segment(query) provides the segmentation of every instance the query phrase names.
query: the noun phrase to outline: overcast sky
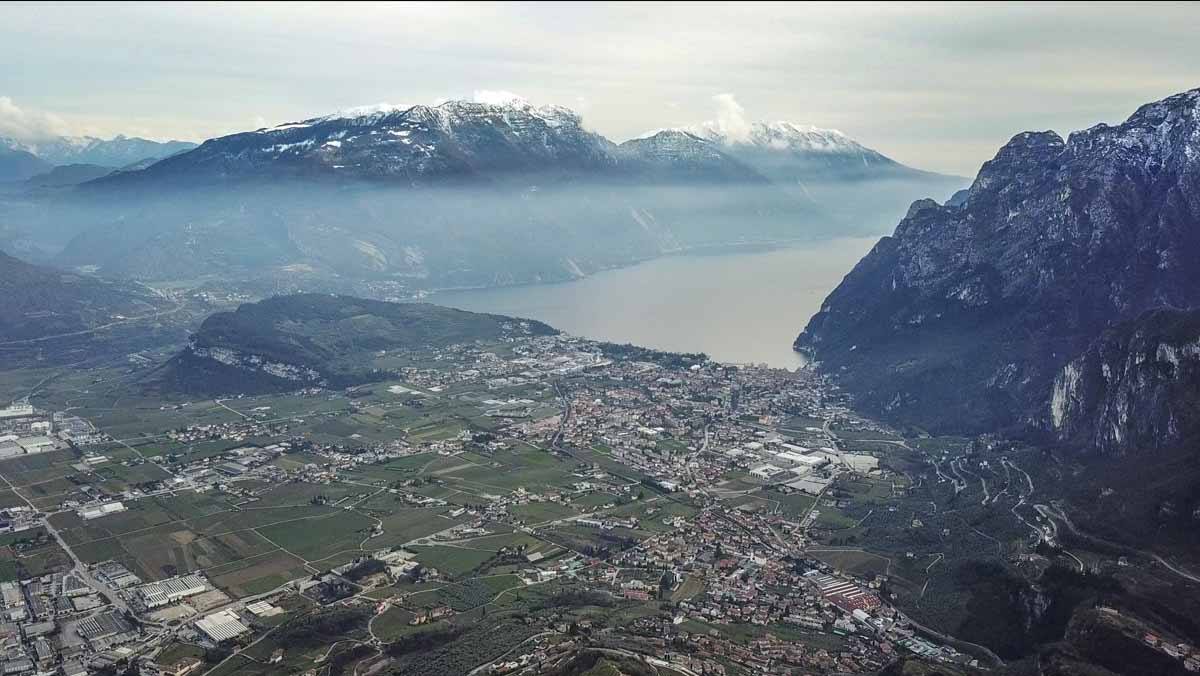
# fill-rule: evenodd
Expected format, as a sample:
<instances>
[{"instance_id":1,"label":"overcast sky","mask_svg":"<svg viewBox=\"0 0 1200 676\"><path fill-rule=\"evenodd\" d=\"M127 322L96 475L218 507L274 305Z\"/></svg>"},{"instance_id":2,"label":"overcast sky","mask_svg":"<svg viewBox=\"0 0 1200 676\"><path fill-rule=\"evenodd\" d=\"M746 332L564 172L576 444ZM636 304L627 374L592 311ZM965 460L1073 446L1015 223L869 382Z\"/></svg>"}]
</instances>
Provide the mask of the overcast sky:
<instances>
[{"instance_id":1,"label":"overcast sky","mask_svg":"<svg viewBox=\"0 0 1200 676\"><path fill-rule=\"evenodd\" d=\"M36 135L56 132L199 139L378 102L428 103L447 98L469 98L478 90L511 90L536 104L555 103L578 109L589 127L619 141L649 129L700 122L717 115L718 95L730 94L751 118L834 127L896 159L926 169L970 175L1012 135L1027 128L1068 132L1099 122L1120 122L1140 104L1200 85L1200 8L1194 4L1114 5L694 4L450 4L64 5L4 3L0 9L0 135Z\"/></svg>"}]
</instances>

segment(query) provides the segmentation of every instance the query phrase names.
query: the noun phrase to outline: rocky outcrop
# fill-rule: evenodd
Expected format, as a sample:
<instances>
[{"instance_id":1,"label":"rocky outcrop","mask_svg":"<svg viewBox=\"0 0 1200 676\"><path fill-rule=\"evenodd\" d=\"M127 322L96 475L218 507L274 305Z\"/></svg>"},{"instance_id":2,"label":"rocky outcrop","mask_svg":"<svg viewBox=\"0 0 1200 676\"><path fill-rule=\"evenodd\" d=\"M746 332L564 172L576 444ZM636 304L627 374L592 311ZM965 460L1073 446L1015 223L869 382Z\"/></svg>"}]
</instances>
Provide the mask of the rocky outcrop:
<instances>
[{"instance_id":1,"label":"rocky outcrop","mask_svg":"<svg viewBox=\"0 0 1200 676\"><path fill-rule=\"evenodd\" d=\"M939 430L980 431L1007 427L1046 430L1081 439L1079 430L1055 423L1051 403L1056 380L1071 381L1062 369L1081 356L1105 329L1156 308L1200 306L1200 90L1193 90L1142 107L1120 126L1098 125L1063 139L1052 131L1019 133L983 166L967 194L943 206L929 200L915 202L892 236L881 240L829 297L796 341L797 349L808 351L843 382L864 407L893 420ZM1113 450L1146 441L1135 435L1104 449Z\"/></svg>"},{"instance_id":2,"label":"rocky outcrop","mask_svg":"<svg viewBox=\"0 0 1200 676\"><path fill-rule=\"evenodd\" d=\"M1130 448L1156 448L1173 446L1200 433L1200 311L1157 310L1105 332L1081 355L1064 366L1055 377L1047 413L1050 428L1063 439L1081 442L1108 452L1118 452Z\"/></svg>"}]
</instances>

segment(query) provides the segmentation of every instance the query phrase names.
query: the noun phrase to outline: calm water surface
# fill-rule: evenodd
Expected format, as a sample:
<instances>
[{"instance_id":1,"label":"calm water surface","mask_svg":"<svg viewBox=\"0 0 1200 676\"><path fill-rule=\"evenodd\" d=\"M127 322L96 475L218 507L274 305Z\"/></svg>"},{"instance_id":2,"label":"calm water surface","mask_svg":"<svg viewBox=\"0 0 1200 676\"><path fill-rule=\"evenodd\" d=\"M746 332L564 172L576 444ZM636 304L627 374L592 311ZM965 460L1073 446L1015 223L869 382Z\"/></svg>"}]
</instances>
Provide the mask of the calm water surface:
<instances>
[{"instance_id":1,"label":"calm water surface","mask_svg":"<svg viewBox=\"0 0 1200 676\"><path fill-rule=\"evenodd\" d=\"M585 337L674 351L703 352L720 362L761 363L792 369L805 363L803 357L791 350L792 342L827 295L877 240L873 238L837 240L763 252L675 255L569 282L490 289L438 292L426 300L461 309L537 319L566 332Z\"/></svg>"}]
</instances>

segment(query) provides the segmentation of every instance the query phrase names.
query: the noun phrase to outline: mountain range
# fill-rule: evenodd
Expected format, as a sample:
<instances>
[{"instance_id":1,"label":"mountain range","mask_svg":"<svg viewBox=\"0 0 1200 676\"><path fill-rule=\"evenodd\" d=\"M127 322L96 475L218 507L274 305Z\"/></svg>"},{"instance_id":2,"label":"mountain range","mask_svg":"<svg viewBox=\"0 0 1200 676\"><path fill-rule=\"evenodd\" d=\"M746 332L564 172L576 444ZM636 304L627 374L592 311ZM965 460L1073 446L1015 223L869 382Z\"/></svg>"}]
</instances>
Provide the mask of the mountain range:
<instances>
[{"instance_id":1,"label":"mountain range","mask_svg":"<svg viewBox=\"0 0 1200 676\"><path fill-rule=\"evenodd\" d=\"M0 138L0 147L27 152L54 166L77 164L89 164L103 166L112 169L120 168L149 159L158 159L195 148L195 143L174 140L162 142L136 137L118 135L108 140L90 136L61 136L35 141L20 141L10 138Z\"/></svg>"},{"instance_id":2,"label":"mountain range","mask_svg":"<svg viewBox=\"0 0 1200 676\"><path fill-rule=\"evenodd\" d=\"M1121 125L1100 124L1063 138L1051 131L1019 133L983 166L967 192L945 205L926 199L914 203L891 237L884 237L831 294L795 342L797 349L808 351L854 395L862 407L893 421L939 431L1019 430L1110 455L1179 445L1200 434L1200 424L1192 406L1199 385L1200 331L1194 308L1200 307L1200 89L1142 106Z\"/></svg>"},{"instance_id":3,"label":"mountain range","mask_svg":"<svg viewBox=\"0 0 1200 676\"><path fill-rule=\"evenodd\" d=\"M968 184L966 179L923 171L905 165L861 144L839 131L782 121L745 123L736 125L707 122L677 129L711 142L729 156L749 166L776 184L816 202L830 215L842 221L881 231L901 218L913 195L929 196L948 195Z\"/></svg>"},{"instance_id":4,"label":"mountain range","mask_svg":"<svg viewBox=\"0 0 1200 676\"><path fill-rule=\"evenodd\" d=\"M110 174L39 202L0 232L0 246L38 252L46 261L69 267L88 267L116 275L158 279L219 275L223 278L271 280L272 288L320 288L331 280L363 279L407 289L506 284L566 279L688 248L775 242L877 233L882 215L922 195L949 195L961 180L912 170L846 140L841 147L805 145L806 127L781 128L757 151L685 130L670 130L617 144L586 128L578 114L565 108L514 101L502 105L452 101L437 106L379 107L354 110L217 138L141 168ZM819 181L798 184L782 167L805 168L804 177L821 176L820 166L863 164L852 179L843 171L827 170L827 185L907 182L881 206L863 199L846 211L809 188ZM855 209L879 212L870 217L845 215Z\"/></svg>"}]
</instances>

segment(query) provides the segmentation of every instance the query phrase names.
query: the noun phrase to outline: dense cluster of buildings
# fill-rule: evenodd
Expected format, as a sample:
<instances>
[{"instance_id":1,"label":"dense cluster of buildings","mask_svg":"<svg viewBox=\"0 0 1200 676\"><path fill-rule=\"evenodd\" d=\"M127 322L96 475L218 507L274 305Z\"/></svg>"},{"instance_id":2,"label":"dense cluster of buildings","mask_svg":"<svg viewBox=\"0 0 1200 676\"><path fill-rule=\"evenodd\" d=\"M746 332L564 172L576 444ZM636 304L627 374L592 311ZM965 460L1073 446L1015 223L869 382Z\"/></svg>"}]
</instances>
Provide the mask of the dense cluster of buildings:
<instances>
[{"instance_id":1,"label":"dense cluster of buildings","mask_svg":"<svg viewBox=\"0 0 1200 676\"><path fill-rule=\"evenodd\" d=\"M90 442L96 434L94 428L87 422L74 416L56 415L41 411L24 401L17 401L0 410L0 459L24 455L38 454L66 448L69 442L80 444Z\"/></svg>"}]
</instances>

